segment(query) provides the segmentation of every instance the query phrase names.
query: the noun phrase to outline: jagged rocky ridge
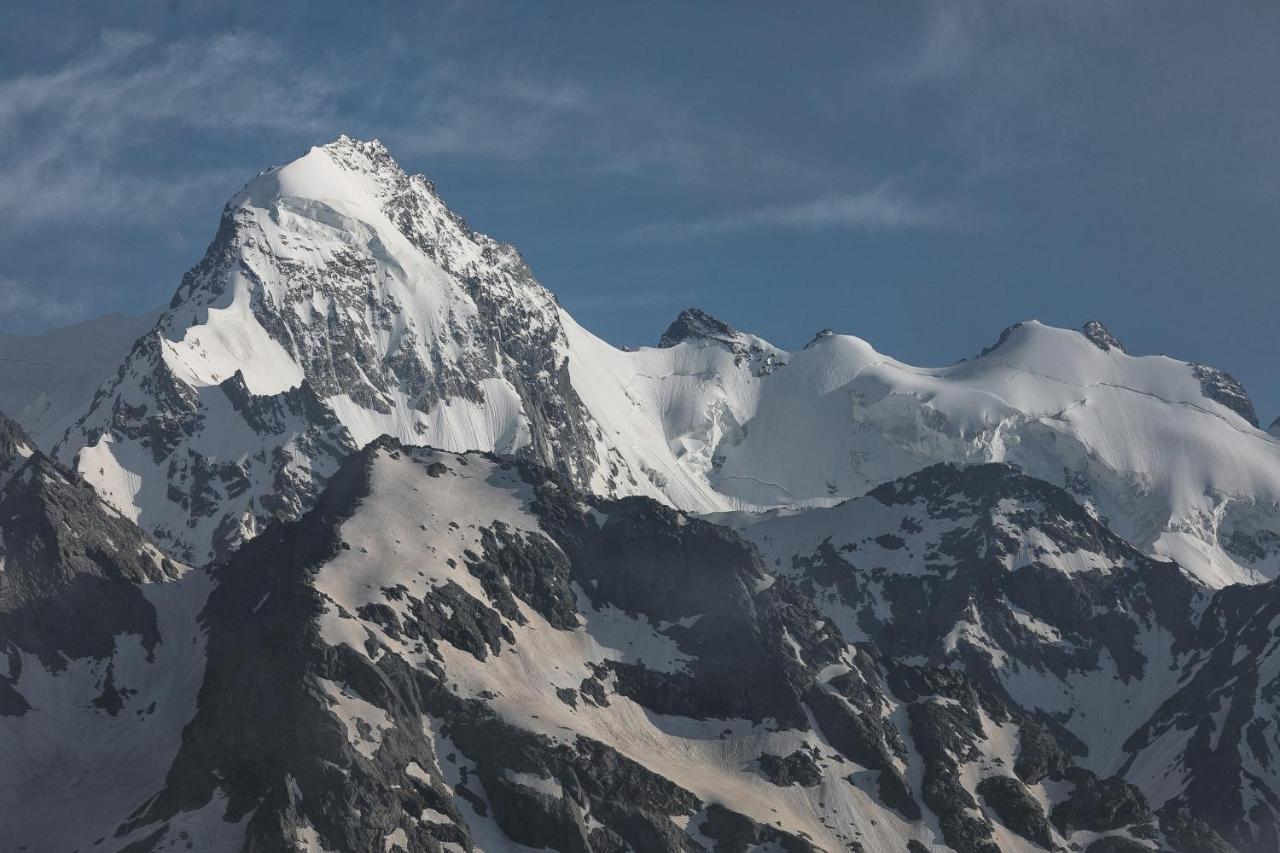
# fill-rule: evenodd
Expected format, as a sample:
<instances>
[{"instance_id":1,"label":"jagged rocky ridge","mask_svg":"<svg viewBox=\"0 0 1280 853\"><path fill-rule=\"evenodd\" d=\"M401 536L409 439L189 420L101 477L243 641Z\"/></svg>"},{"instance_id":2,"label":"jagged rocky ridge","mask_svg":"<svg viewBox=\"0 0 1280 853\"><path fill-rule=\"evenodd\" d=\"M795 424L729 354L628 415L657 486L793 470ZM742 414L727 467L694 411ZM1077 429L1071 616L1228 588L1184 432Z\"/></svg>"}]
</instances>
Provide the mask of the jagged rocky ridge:
<instances>
[{"instance_id":1,"label":"jagged rocky ridge","mask_svg":"<svg viewBox=\"0 0 1280 853\"><path fill-rule=\"evenodd\" d=\"M276 523L218 567L194 645L202 654L179 743L160 751L167 769L124 801L103 799L109 784L80 798L81 819L56 826L10 807L3 820L33 849L97 843L106 849L315 850L916 850L1266 850L1275 838L1277 778L1268 769L1278 716L1267 698L1277 659L1271 586L1213 591L1118 539L1065 492L1001 465L936 466L833 509L753 520L729 516L749 537L645 498L606 499L579 492L562 476L514 459L409 448L385 438L350 456L301 519ZM85 709L100 724L136 717L147 697L124 690L116 709ZM110 781L121 768L83 756L79 770Z\"/></svg>"},{"instance_id":2,"label":"jagged rocky ridge","mask_svg":"<svg viewBox=\"0 0 1280 853\"><path fill-rule=\"evenodd\" d=\"M156 790L177 749L181 728L192 715L203 664L203 641L194 621L208 587L205 577L168 560L136 526L99 500L91 486L40 451L13 422L0 415L0 818L6 850L84 849L104 833L92 834L99 824L110 826Z\"/></svg>"},{"instance_id":3,"label":"jagged rocky ridge","mask_svg":"<svg viewBox=\"0 0 1280 853\"><path fill-rule=\"evenodd\" d=\"M445 206L428 180L404 174L381 145L343 138L256 178L229 203L207 255L186 277L154 329L142 338L59 444L57 453L176 556L194 564L225 555L276 517L296 518L309 507L344 456L384 432L408 443L506 453L557 469L580 488L608 496L643 495L694 512L830 505L937 462L1008 462L1074 493L1148 554L1174 559L1213 586L1266 580L1280 571L1280 443L1259 428L1247 396L1229 374L1165 357L1131 357L1102 323L1092 322L1080 333L1029 322L1010 327L983 355L943 368L917 368L884 356L856 337L825 333L794 354L691 308L675 320L656 348L617 350L580 328L534 278L516 250L477 233Z\"/></svg>"},{"instance_id":4,"label":"jagged rocky ridge","mask_svg":"<svg viewBox=\"0 0 1280 853\"><path fill-rule=\"evenodd\" d=\"M183 832L197 843L214 814L243 833L243 849L406 850L550 848L560 850L903 850L912 844L965 851L1056 849L1076 842L1094 849L1231 849L1185 803L1153 804L1137 786L1086 767L1069 732L1009 696L981 667L888 656L871 643L850 641L794 577L770 571L754 548L729 530L642 498L601 499L578 492L563 478L512 460L408 448L386 439L351 457L308 515L269 529L214 572L218 583L204 614L210 656L198 707L161 791L113 832L154 850Z\"/></svg>"},{"instance_id":5,"label":"jagged rocky ridge","mask_svg":"<svg viewBox=\"0 0 1280 853\"><path fill-rule=\"evenodd\" d=\"M92 487L41 452L13 421L0 414L0 618L0 645L9 655L9 676L0 678L0 714L17 715L31 708L29 702L12 687L21 674L24 656L32 657L47 669L62 669L70 659L110 658L117 634L135 634L148 651L159 641L156 613L139 588L141 584L173 579L180 571L132 524L99 501Z\"/></svg>"},{"instance_id":6,"label":"jagged rocky ridge","mask_svg":"<svg viewBox=\"0 0 1280 853\"><path fill-rule=\"evenodd\" d=\"M772 570L793 580L848 637L870 643L888 657L959 668L1003 702L1031 716L1083 767L1102 776L1120 775L1139 787L1157 805L1190 810L1242 849L1270 849L1280 817L1280 779L1273 762L1280 735L1280 716L1273 702L1280 594L1274 584L1211 591L1175 564L1152 560L1119 538L1068 493L1001 464L958 468L941 464L876 489L865 497L832 508L791 515L728 518L765 554Z\"/></svg>"}]
</instances>

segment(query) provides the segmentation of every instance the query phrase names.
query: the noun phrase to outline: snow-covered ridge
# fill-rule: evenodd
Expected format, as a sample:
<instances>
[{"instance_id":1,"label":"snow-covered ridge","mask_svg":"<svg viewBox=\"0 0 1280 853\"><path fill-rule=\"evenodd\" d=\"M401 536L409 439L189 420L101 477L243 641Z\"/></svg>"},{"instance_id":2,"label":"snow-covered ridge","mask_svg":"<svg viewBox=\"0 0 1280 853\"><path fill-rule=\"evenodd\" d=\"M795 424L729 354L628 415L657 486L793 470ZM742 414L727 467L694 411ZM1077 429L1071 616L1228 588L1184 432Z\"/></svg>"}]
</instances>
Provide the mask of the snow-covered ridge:
<instances>
[{"instance_id":1,"label":"snow-covered ridge","mask_svg":"<svg viewBox=\"0 0 1280 853\"><path fill-rule=\"evenodd\" d=\"M450 450L478 449L515 455L558 469L579 487L604 495L647 495L692 512L829 505L934 463L1006 461L1073 492L1140 548L1177 559L1212 586L1280 574L1280 442L1256 426L1244 391L1225 373L1168 358L1133 356L1098 322L1078 332L1028 322L1012 327L983 355L942 368L919 368L881 354L861 338L826 332L793 354L693 309L680 315L655 348L621 351L582 329L535 278L515 249L475 232L445 205L427 179L405 174L380 144L342 138L255 178L230 201L206 257L187 274L153 333L141 340L58 447L105 496L184 559L198 562L224 553L278 515L293 517L307 507L342 456L380 434Z\"/></svg>"}]
</instances>

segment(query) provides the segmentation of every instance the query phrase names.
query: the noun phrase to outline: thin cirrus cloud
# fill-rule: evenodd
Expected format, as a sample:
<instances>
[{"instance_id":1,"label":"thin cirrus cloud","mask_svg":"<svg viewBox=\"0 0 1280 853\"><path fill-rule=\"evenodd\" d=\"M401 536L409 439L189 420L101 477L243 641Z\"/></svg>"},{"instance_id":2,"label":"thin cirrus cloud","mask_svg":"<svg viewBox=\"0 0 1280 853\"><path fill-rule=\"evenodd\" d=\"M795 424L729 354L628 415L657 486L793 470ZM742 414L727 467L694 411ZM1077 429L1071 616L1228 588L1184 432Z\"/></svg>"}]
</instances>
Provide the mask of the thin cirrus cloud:
<instances>
[{"instance_id":1,"label":"thin cirrus cloud","mask_svg":"<svg viewBox=\"0 0 1280 853\"><path fill-rule=\"evenodd\" d=\"M387 130L397 154L430 159L442 157L515 163L554 163L559 171L598 177L624 176L681 186L713 187L746 181L815 187L830 177L784 154L762 146L740 131L704 121L688 110L638 88L631 89L568 81L522 69L519 74L500 71L478 76L447 63L422 73L411 84L413 108Z\"/></svg>"},{"instance_id":2,"label":"thin cirrus cloud","mask_svg":"<svg viewBox=\"0 0 1280 853\"><path fill-rule=\"evenodd\" d=\"M953 79L970 70L979 54L983 30L982 6L967 2L946 2L925 7L925 15L916 44L897 61L880 69L877 75L882 82L904 86L930 84Z\"/></svg>"},{"instance_id":3,"label":"thin cirrus cloud","mask_svg":"<svg viewBox=\"0 0 1280 853\"><path fill-rule=\"evenodd\" d=\"M796 203L772 204L689 220L651 223L635 228L626 235L627 242L684 242L721 237L762 230L855 231L868 232L963 228L973 223L958 206L947 201L923 201L901 191L889 181L867 189L840 195L826 195Z\"/></svg>"},{"instance_id":4,"label":"thin cirrus cloud","mask_svg":"<svg viewBox=\"0 0 1280 853\"><path fill-rule=\"evenodd\" d=\"M164 134L201 133L221 136L271 131L296 133L319 129L328 83L290 72L266 39L250 34L225 34L206 40L185 40L164 44L137 33L105 33L92 48L53 70L0 80L0 129L4 153L0 155L0 208L22 225L100 217L107 213L126 221L160 219L198 188L221 184L229 177L223 169L195 169L174 180L129 166L130 155L146 151L149 141Z\"/></svg>"},{"instance_id":5,"label":"thin cirrus cloud","mask_svg":"<svg viewBox=\"0 0 1280 853\"><path fill-rule=\"evenodd\" d=\"M207 167L185 163L179 174L168 174L146 155L155 144L180 148L183 141L269 139L290 145L322 143L338 133L381 135L401 158L431 161L446 158L476 162L558 163L561 168L594 175L631 175L683 185L772 179L800 186L820 186L820 177L788 157L760 147L732 129L715 126L649 93L571 81L523 68L518 74L500 65L481 74L446 58L414 75L389 81L376 67L330 67L323 58L300 57L286 44L253 32L222 33L211 38L162 42L145 34L109 31L86 49L50 70L0 80L0 210L25 229L52 223L111 219L131 223L159 223L201 191L236 186L262 165Z\"/></svg>"}]
</instances>

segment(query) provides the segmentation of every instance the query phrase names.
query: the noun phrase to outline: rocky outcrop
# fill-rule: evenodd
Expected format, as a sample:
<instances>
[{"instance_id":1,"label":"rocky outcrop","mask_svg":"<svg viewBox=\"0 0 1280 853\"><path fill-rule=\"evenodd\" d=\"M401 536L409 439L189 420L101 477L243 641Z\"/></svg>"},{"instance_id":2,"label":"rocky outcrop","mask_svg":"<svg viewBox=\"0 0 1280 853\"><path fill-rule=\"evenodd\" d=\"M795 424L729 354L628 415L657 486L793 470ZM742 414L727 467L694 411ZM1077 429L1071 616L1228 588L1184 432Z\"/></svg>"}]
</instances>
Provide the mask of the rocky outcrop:
<instances>
[{"instance_id":1,"label":"rocky outcrop","mask_svg":"<svg viewBox=\"0 0 1280 853\"><path fill-rule=\"evenodd\" d=\"M22 669L18 652L29 654L45 668L62 671L71 659L111 659L117 636L128 633L139 637L144 648L151 650L160 639L155 610L138 585L172 579L179 570L132 524L104 505L89 485L38 450L15 424L0 414L0 646L10 654L9 676L0 678L0 715L23 714L30 706L17 687ZM108 675L105 696L114 690Z\"/></svg>"},{"instance_id":2,"label":"rocky outcrop","mask_svg":"<svg viewBox=\"0 0 1280 853\"><path fill-rule=\"evenodd\" d=\"M1251 425L1257 428L1259 424L1254 406L1243 386L1230 374L1222 370L1193 363L1191 367L1196 379L1200 382L1202 391L1206 397L1219 403L1238 414Z\"/></svg>"},{"instance_id":3,"label":"rocky outcrop","mask_svg":"<svg viewBox=\"0 0 1280 853\"><path fill-rule=\"evenodd\" d=\"M1091 320L1086 322L1082 328L1082 333L1094 344L1105 352L1115 350L1122 352L1126 352L1123 345L1104 324L1096 320Z\"/></svg>"}]
</instances>

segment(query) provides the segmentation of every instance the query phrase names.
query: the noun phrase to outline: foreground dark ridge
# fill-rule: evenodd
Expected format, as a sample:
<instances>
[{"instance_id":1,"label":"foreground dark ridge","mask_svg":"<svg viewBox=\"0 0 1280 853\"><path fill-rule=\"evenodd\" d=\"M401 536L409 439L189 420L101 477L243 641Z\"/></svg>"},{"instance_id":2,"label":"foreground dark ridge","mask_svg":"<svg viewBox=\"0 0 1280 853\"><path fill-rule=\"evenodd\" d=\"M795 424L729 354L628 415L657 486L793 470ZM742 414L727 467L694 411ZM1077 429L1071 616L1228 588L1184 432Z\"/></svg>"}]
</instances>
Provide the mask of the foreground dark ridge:
<instances>
[{"instance_id":1,"label":"foreground dark ridge","mask_svg":"<svg viewBox=\"0 0 1280 853\"><path fill-rule=\"evenodd\" d=\"M831 510L757 522L745 529L770 552L794 524L839 522L858 547L829 536L813 555L775 566L732 531L642 498L589 497L547 470L493 456L407 448L385 438L349 458L301 520L274 525L213 572L216 585L201 618L208 635L204 677L162 786L101 826L73 828L133 850L161 849L184 836L203 849L508 849L512 843L563 850L905 849L909 842L974 850L1051 849L1077 843L1095 850L1269 850L1277 819L1270 808L1203 792L1275 782L1256 775L1258 738L1247 725L1194 732L1217 719L1277 719L1262 687L1275 652L1257 630L1278 597L1270 585L1250 590L1248 612L1234 589L1214 593L1122 542L1063 492L1004 466L938 466ZM1056 704L1057 685L1078 677L1112 683L1117 708L1105 708L1100 689L1088 716L1121 718L1132 691L1169 684L1144 636L1165 629L1189 679L1126 739L1124 767L1091 752L1095 734ZM1193 721L1185 751L1164 759L1188 770L1185 791L1155 805L1134 781L1157 778L1146 748ZM129 684L119 684L121 722L136 716ZM1227 716L1195 710L1230 695ZM1252 678L1256 694L1215 686ZM48 838L16 816L21 838ZM1065 571L1085 553L1095 569Z\"/></svg>"}]
</instances>

